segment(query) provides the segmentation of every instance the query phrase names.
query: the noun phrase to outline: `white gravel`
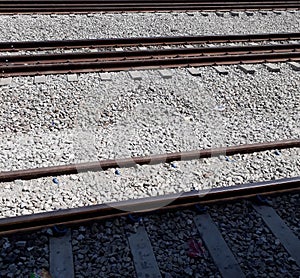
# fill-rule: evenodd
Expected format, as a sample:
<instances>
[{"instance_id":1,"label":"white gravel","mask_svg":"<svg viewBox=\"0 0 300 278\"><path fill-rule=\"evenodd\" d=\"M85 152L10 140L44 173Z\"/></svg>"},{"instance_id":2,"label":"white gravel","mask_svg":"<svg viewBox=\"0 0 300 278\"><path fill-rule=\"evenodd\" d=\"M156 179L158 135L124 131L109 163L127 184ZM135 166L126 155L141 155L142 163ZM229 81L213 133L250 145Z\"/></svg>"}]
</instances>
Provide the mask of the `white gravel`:
<instances>
[{"instance_id":1,"label":"white gravel","mask_svg":"<svg viewBox=\"0 0 300 278\"><path fill-rule=\"evenodd\" d=\"M204 16L200 13L146 13L96 14L91 17L84 15L77 15L73 16L65 15L58 15L54 18L49 15L38 15L32 16L28 15L0 16L0 26L2 26L0 34L0 41L7 41L30 40L51 40L111 37L157 36L174 35L189 35L243 33L291 32L298 32L300 28L300 11L295 13L285 12L281 14L276 14L270 11L266 16L256 11L252 17L241 12L240 17L233 16L226 12L223 17L218 16L214 13L208 13L208 16Z\"/></svg>"},{"instance_id":2,"label":"white gravel","mask_svg":"<svg viewBox=\"0 0 300 278\"><path fill-rule=\"evenodd\" d=\"M111 73L112 81L101 81L97 73L80 74L78 82L69 83L64 75L47 76L47 84L34 84L31 77L13 78L13 83L9 86L0 87L2 101L0 107L1 130L0 153L0 170L20 169L136 155L143 155L256 142L271 141L288 138L299 138L299 74L291 69L287 64L281 64L281 73L270 73L261 65L256 65L257 72L253 75L246 75L235 66L230 66L228 76L220 76L210 67L201 68L201 77L194 77L188 74L186 69L171 70L173 75L172 79L162 79L156 70L142 71L143 80L131 80L127 72ZM3 189L0 194L1 216L10 216L63 208L185 191L194 188L208 188L248 182L295 176L299 176L299 149L283 150L281 155L276 155L272 152L234 157L235 162L227 161L224 157L190 162L177 162L177 169L168 165L146 166L122 170L120 175L116 175L114 169L100 173L82 173L77 175L58 177L59 185L54 184L51 177L29 181L0 184Z\"/></svg>"},{"instance_id":3,"label":"white gravel","mask_svg":"<svg viewBox=\"0 0 300 278\"><path fill-rule=\"evenodd\" d=\"M0 87L0 167L2 171L80 162L102 159L161 153L292 138L300 138L299 74L285 64L281 64L281 73L269 73L263 65L255 65L257 72L253 75L245 74L235 66L230 66L228 75L220 76L210 67L200 68L201 77L193 77L184 69L172 69L173 78L162 79L157 70L141 71L143 80L132 80L127 72L111 73L111 81L101 81L98 73L79 74L77 82L68 82L66 75L47 75L45 84L35 84L32 77L14 77L11 85ZM77 206L185 191L194 188L204 188L299 175L299 149L284 150L279 157L272 152L234 157L235 162L223 157L206 160L176 163L176 168L169 165L146 166L122 170L120 175L116 175L114 169L99 173L81 173L77 175L58 177L59 185L53 184L52 177L28 181L19 181L1 184L0 203L2 217ZM223 18L211 13L206 17L199 13L121 14L98 14L91 17L84 15L51 17L47 15L36 15L0 16L0 26L6 26L0 33L0 41L15 40L76 39L88 38L204 34L285 32L295 32L299 30L300 12L262 15L256 12L252 17L242 13L240 17L233 17L227 12Z\"/></svg>"},{"instance_id":4,"label":"white gravel","mask_svg":"<svg viewBox=\"0 0 300 278\"><path fill-rule=\"evenodd\" d=\"M121 175L116 175L114 169L95 173L82 173L75 175L58 177L59 185L53 183L52 178L42 178L30 181L19 181L1 184L2 189L0 193L1 217L12 216L44 211L116 201L174 193L178 193L194 189L208 189L218 186L225 186L249 182L254 182L296 176L300 175L300 149L282 150L280 156L270 151L257 154L237 155L227 158L223 157L183 162L176 162L176 169L168 164L164 164L152 166L142 166L120 170Z\"/></svg>"},{"instance_id":5,"label":"white gravel","mask_svg":"<svg viewBox=\"0 0 300 278\"><path fill-rule=\"evenodd\" d=\"M257 73L250 75L245 74L235 66L230 66L228 76L221 76L209 67L201 68L202 77L194 77L187 73L186 69L171 70L173 77L167 80L161 78L156 70L141 72L143 80L132 80L126 72L112 73L112 81L101 81L97 73L81 74L78 82L68 83L65 75L47 76L47 84L34 84L31 77L14 78L11 86L0 87L1 104L0 115L1 126L0 131L0 170L9 170L89 161L93 160L177 151L183 151L202 148L268 141L290 138L299 138L300 133L299 74L291 69L288 65L283 64L281 73L270 73L261 65L256 65Z\"/></svg>"},{"instance_id":6,"label":"white gravel","mask_svg":"<svg viewBox=\"0 0 300 278\"><path fill-rule=\"evenodd\" d=\"M98 73L80 74L77 82L68 82L66 75L48 75L46 84L34 84L32 77L14 77L11 86L0 86L0 171L38 167L136 155L142 155L275 140L300 137L300 79L299 74L285 64L281 64L281 73L270 73L261 65L253 66L258 70L253 76L242 73L236 66L230 66L228 76L220 76L210 67L201 68L201 77L191 77L185 69L171 70L173 77L168 80L161 79L157 70L142 71L143 79L139 81L131 80L127 72L111 73L112 81L101 81ZM0 184L0 217L6 217L115 201L180 192L195 189L209 189L216 186L223 186L296 176L300 175L300 149L289 149L280 151L268 151L256 154L239 155L157 165L119 169L118 175L113 168L105 172L89 173L57 177L59 184L54 184L52 177ZM266 16L256 12L251 17L242 12L238 18L226 13L222 18L211 12L206 17L199 13L119 14L75 15L60 15L53 17L46 15L34 15L0 16L0 41L71 39L148 36L257 33L278 32L298 32L300 28L300 12L284 12L280 15L270 12ZM128 246L121 225L115 220L109 225L95 224L90 228L74 230L72 243L75 254L76 271L84 276L100 274L94 265L102 264L101 275L133 272ZM28 236L24 248L15 239L3 238L0 243L3 247L0 256L0 265L7 262L7 267L1 268L0 277L17 270L19 275L48 266L47 237L40 235L37 240ZM274 238L266 231L257 233L265 235L270 246L276 251L273 255L259 247L257 253L266 259L254 270L245 263L249 250L242 247L235 251L247 272L256 271L258 275L272 270L280 276L292 267L283 263L280 269L275 268L269 259L281 262L278 252L286 259L286 254L281 246L274 245ZM225 222L233 240L229 241L233 247L239 228L248 233L243 224L244 219L230 220L233 212L239 213L239 207L233 208L229 206L224 217L213 215L218 221ZM158 218L153 215L146 226L160 236L160 226L148 226ZM296 232L298 215L291 215L289 222ZM178 238L187 224L182 220L177 223ZM176 254L177 246L179 240L175 239L170 255ZM279 205L284 216L293 210ZM247 234L248 238L260 247L262 243ZM194 270L185 268L178 271L180 275ZM118 247L112 244L112 234L116 235ZM172 222L165 227L174 232ZM185 257L183 264L194 262ZM98 252L105 257L100 259L94 254ZM26 269L19 270L20 261ZM261 222L253 224L261 229ZM187 236L194 235L194 227ZM99 248L99 241L107 249ZM104 263L105 258L112 264ZM257 258L251 255L251 261ZM169 265L172 270L173 260Z\"/></svg>"}]
</instances>

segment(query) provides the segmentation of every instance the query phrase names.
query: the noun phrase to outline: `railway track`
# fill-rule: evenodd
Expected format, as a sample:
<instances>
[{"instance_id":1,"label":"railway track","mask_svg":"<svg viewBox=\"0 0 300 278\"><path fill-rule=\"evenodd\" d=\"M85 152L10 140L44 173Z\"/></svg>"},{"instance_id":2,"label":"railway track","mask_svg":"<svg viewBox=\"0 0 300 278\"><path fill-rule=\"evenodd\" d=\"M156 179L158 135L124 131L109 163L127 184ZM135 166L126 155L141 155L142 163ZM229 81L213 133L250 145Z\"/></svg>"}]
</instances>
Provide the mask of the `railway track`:
<instances>
[{"instance_id":1,"label":"railway track","mask_svg":"<svg viewBox=\"0 0 300 278\"><path fill-rule=\"evenodd\" d=\"M286 169L294 167L295 159L285 166L280 149L300 148L300 140L296 139L200 150L145 156L39 168L0 172L0 187L7 189L0 197L3 209L0 221L0 277L54 278L59 277L159 277L163 278L192 277L300 277L299 174ZM164 68L273 62L300 61L300 33L245 35L102 39L97 40L0 42L0 77L96 71L116 71L136 69ZM74 195L65 195L60 190L64 185L63 176L59 180L53 176L70 175L77 177L77 173L146 165L170 163L170 172L178 174L175 161L200 159L217 156L255 153L268 150L266 158L271 160L273 169L268 169L276 176L295 177L271 180L272 175L262 175L268 181L244 183L233 180L236 186L187 191L196 187L188 186L178 194L147 193L148 198L120 201L90 202L88 207L74 201ZM214 1L164 1L157 3L135 0L108 1L90 0L83 3L78 0L0 1L0 14L31 13L66 13L164 11L221 11L244 10L295 10L300 8L300 1ZM242 170L240 174L250 180L260 180L256 175L260 164L248 157L242 157L254 168L249 171ZM54 204L60 198L70 198L74 208L61 209L63 202L51 207L42 206L44 196ZM47 176L47 189L40 195L42 180L32 180ZM261 99L262 109L257 112L266 112L270 104ZM204 184L205 173L197 173L198 182ZM116 179L126 177L125 170L121 174L115 171ZM4 149L3 160L10 159L8 150ZM233 165L234 159L226 157L225 162ZM80 186L72 178L72 188ZM249 108L261 106L249 102ZM4 215L21 215L4 219ZM29 163L25 155L23 167ZM280 97L279 102L287 96L280 93ZM21 198L14 202L9 199L18 199L19 189ZM60 105L61 112L69 109ZM259 129L254 128L252 133L260 133ZM32 205L27 208L26 197ZM126 197L132 198L126 188ZM225 185L225 179L217 184ZM84 195L81 186L78 193ZM290 98L298 95L291 92ZM287 106L291 110L297 106ZM87 180L79 180L83 185ZM135 184L136 188L145 185ZM116 194L110 188L109 193ZM17 207L26 209L17 211ZM188 172L194 174L189 167Z\"/></svg>"},{"instance_id":2,"label":"railway track","mask_svg":"<svg viewBox=\"0 0 300 278\"><path fill-rule=\"evenodd\" d=\"M132 268L129 273L122 272L124 277L144 277L150 274L154 277L176 277L176 273L190 277L205 275L213 268L215 276L230 277L234 274L238 277L245 277L254 271L257 266L254 259L260 251L263 255L258 272L265 273L265 268L271 264L274 270L268 270L268 275L274 274L282 268L282 274L294 277L300 274L300 264L299 249L300 245L299 230L296 224L298 215L300 177L285 179L213 189L209 191L197 191L185 192L178 196L169 195L87 207L57 211L11 218L0 219L0 240L3 244L0 256L0 273L5 274L34 274L45 278L85 276L85 272L91 272L103 275L120 273L121 269L115 268L116 249L120 255L119 262L126 261L126 266ZM285 204L282 200L290 201L289 208L294 205L295 215L287 217ZM180 261L160 257L162 252L170 253ZM31 260L35 260L35 266L30 265ZM22 256L15 256L17 252L22 252ZM84 257L90 263L87 267ZM171 262L173 270L167 267ZM18 265L11 269L11 264ZM185 264L179 262L186 259ZM269 250L267 256L264 250ZM204 267L197 268L204 263Z\"/></svg>"},{"instance_id":3,"label":"railway track","mask_svg":"<svg viewBox=\"0 0 300 278\"><path fill-rule=\"evenodd\" d=\"M36 230L47 227L52 227L56 225L71 225L89 222L102 219L124 216L134 213L139 214L157 210L166 210L175 209L181 207L189 207L193 205L204 205L212 203L223 202L239 199L243 199L253 197L257 195L265 195L299 191L300 181L300 177L286 179L227 187L221 188L213 188L209 190L195 190L188 192L183 192L179 195L175 194L130 200L112 203L89 206L34 214L0 219L0 235L4 235L12 233Z\"/></svg>"},{"instance_id":4,"label":"railway track","mask_svg":"<svg viewBox=\"0 0 300 278\"><path fill-rule=\"evenodd\" d=\"M51 277L76 277L80 275L86 277L93 267L94 277L107 277L106 272L118 274L114 262L118 260L116 253L127 254L126 265L131 264L132 269L123 277L144 277L148 275L155 277L171 277L166 274L192 277L208 272L208 264L213 267L215 275L226 277L245 277L257 266L248 258L257 256L257 250L261 250L263 265L282 268L283 273L296 277L300 272L299 247L299 237L297 233L297 223L300 177L283 179L203 190L196 190L175 194L67 209L0 219L0 240L3 246L0 256L0 271L3 275L16 273L21 277L26 271L35 272L37 267L46 266L49 270ZM148 164L170 162L176 160L196 159L223 154L231 155L239 153L246 153L285 148L299 147L300 140L287 140L283 141L190 152L139 158L134 158L65 167L63 174L69 174L72 169L92 171L95 167L106 168L120 166L129 167L137 164ZM14 172L0 173L1 181L35 178L38 172L41 176L58 174L57 168L49 171L42 169ZM270 198L284 198L289 195L290 203L294 205L295 216L287 219L282 216L282 210L270 207ZM180 245L182 249L172 251L177 258L173 265L176 270L166 267L168 259L161 259L160 253L172 250L170 239L171 233L176 246ZM178 260L188 260L184 268ZM184 222L178 232L176 223ZM18 252L22 254L22 265L19 262ZM86 270L84 258L88 259L89 265ZM205 264L201 271L195 266ZM34 266L29 266L33 259L37 262ZM46 257L41 265L39 261L41 257ZM126 247L120 247L120 238ZM28 259L29 268L24 269ZM268 273L277 273L277 271L269 270ZM264 254L270 248L270 254ZM156 224L159 229L153 229ZM107 257L107 252L113 255ZM275 257L278 252L281 257ZM264 272L264 268L257 270Z\"/></svg>"},{"instance_id":5,"label":"railway track","mask_svg":"<svg viewBox=\"0 0 300 278\"><path fill-rule=\"evenodd\" d=\"M103 219L116 216L126 215L130 212L143 212L157 208L166 209L193 205L199 202L199 198L203 204L220 201L226 201L237 198L247 198L252 197L257 194L267 194L298 190L299 188L300 178L283 179L279 181L261 182L263 183L243 185L230 188L215 188L208 191L194 191L182 193L180 197L178 194L136 200L132 200L105 205L99 205L74 209L62 210L39 214L3 219L0 220L0 235L5 233L14 232L19 229L28 230L59 224L71 224L84 222L96 219ZM178 160L190 160L203 158L207 158L220 155L227 155L242 154L258 152L267 150L300 147L300 140L296 139L294 140L288 140L237 146L230 147L169 154L155 155L144 157L135 157L124 159L110 160L72 165L59 166L4 172L0 172L0 182L8 182L16 180L25 180L48 176L67 174L72 174L84 171L100 171L118 167L132 167L136 165L151 165L170 162Z\"/></svg>"},{"instance_id":6,"label":"railway track","mask_svg":"<svg viewBox=\"0 0 300 278\"><path fill-rule=\"evenodd\" d=\"M75 40L65 40L43 41L22 41L0 42L0 51L4 52L7 51L40 51L60 49L70 49L89 48L93 49L97 48L114 47L135 47L157 45L161 46L176 45L206 44L221 43L231 43L254 42L271 42L296 40L300 40L300 33L296 32L291 32L289 33L277 33L255 34L239 34L217 35L189 36L179 36L165 37L161 36L157 37L144 37L122 38L97 39Z\"/></svg>"},{"instance_id":7,"label":"railway track","mask_svg":"<svg viewBox=\"0 0 300 278\"><path fill-rule=\"evenodd\" d=\"M124 45L128 46L126 50L121 49L121 51L111 50L109 51L105 50L100 51L95 48L96 52L56 53L43 54L31 53L31 55L5 55L0 58L0 71L2 76L15 76L45 74L98 71L117 71L134 69L165 68L196 66L222 65L248 63L300 61L300 44L296 43L269 44L229 46L212 46L208 47L202 46L192 46L195 44L211 42L223 42L274 41L282 40L286 42L292 38L294 40L299 38L299 33L293 34L248 35L236 36L234 35L228 38L224 36L208 37L185 37L165 38L117 39L81 41L68 41L64 44L56 41L47 43L39 42L36 43L36 51L48 49L60 49L85 47L100 48L114 45L119 48ZM1 50L8 50L8 48L15 50L33 50L34 42L21 42L17 43L9 42L1 44ZM155 49L137 50L136 48L142 45L163 45L168 45L169 49ZM182 47L176 47L179 43ZM189 48L183 47L188 44Z\"/></svg>"},{"instance_id":8,"label":"railway track","mask_svg":"<svg viewBox=\"0 0 300 278\"><path fill-rule=\"evenodd\" d=\"M224 188L216 188L208 192L195 191L182 193L181 197L165 196L73 209L23 216L14 218L0 219L0 239L4 240L5 244L2 252L8 258L0 257L2 261L17 262L19 258L11 255L14 251L12 247L22 249L24 263L24 257L29 256L27 250L35 249L35 255L40 247L36 246L43 239L44 244L50 244L42 250L49 250L48 254L43 253L49 260L42 265L47 266L51 276L40 277L77 277L86 265L79 259L83 259L82 252L87 256L93 256L92 261L89 257L89 272L92 265L95 273L105 272L104 264L109 270L115 260L105 254L111 253L116 256L115 250L120 244L121 237L126 246L118 250L123 254L127 248L128 258L127 263L131 262L135 269L129 274L123 273L123 277L144 277L148 275L155 277L166 277L166 264L173 261L168 259L161 260L159 254L174 249L169 244L172 235L177 246L183 249L172 251L177 258L189 258L188 265L205 263L204 272L208 271L208 263L214 265L216 274L231 278L234 273L238 277L246 277L249 271L245 264L251 269L256 267L254 261L247 261L260 250L268 250L268 245L275 241L277 247L272 247L270 255L275 249L282 254L280 258L275 257L265 261L266 257L262 260L263 264L285 265L285 274L297 276L300 270L300 260L299 253L300 241L293 231L293 222L286 221L279 216L283 213L270 206L270 198L282 198L290 194L296 209L299 193L300 177ZM173 267L183 274L186 268L176 261ZM185 277L195 277L199 269L194 267ZM6 269L0 265L0 270L7 274ZM108 248L105 242L104 237L110 242ZM45 230L44 227L53 227L52 230ZM172 226L172 231L167 230L168 225ZM269 196L267 200L261 194ZM83 250L91 250L92 254ZM157 224L160 229L154 229ZM257 230L265 232L258 234ZM37 268L31 267L32 272ZM99 260L103 261L99 267ZM168 246L163 249L164 243ZM177 225L182 222L184 226ZM43 231L32 232L39 229ZM236 251L244 249L249 251ZM109 272L119 271L114 269ZM171 273L175 270L168 269ZM267 273L276 274L271 271Z\"/></svg>"},{"instance_id":9,"label":"railway track","mask_svg":"<svg viewBox=\"0 0 300 278\"><path fill-rule=\"evenodd\" d=\"M140 157L133 157L120 159L91 162L76 164L65 165L31 169L0 172L0 182L10 182L18 179L27 180L54 175L54 176L75 174L79 172L96 171L101 171L113 168L119 168L132 167L138 165L153 165L163 163L169 163L175 161L183 161L204 158L209 158L214 156L242 154L265 151L268 150L276 149L295 148L300 147L300 139L295 139L293 140L286 140L253 144L248 144L221 148L197 150L186 152L170 153Z\"/></svg>"},{"instance_id":10,"label":"railway track","mask_svg":"<svg viewBox=\"0 0 300 278\"><path fill-rule=\"evenodd\" d=\"M70 0L60 1L56 0L30 1L26 0L8 1L0 1L0 13L4 14L13 13L47 13L90 12L121 12L125 11L129 12L150 11L211 11L250 10L258 10L262 9L266 10L279 9L298 9L300 5L299 1L290 0L286 1L275 0L271 1L260 1L262 0L249 1L245 0L236 2L237 1L217 1L211 2L203 0L201 1L189 1L185 2L180 0L172 1L167 0L155 2L147 0L145 1L135 0L137 1L127 0L115 1L107 0L103 1L95 0L89 0L84 3L77 0Z\"/></svg>"}]
</instances>

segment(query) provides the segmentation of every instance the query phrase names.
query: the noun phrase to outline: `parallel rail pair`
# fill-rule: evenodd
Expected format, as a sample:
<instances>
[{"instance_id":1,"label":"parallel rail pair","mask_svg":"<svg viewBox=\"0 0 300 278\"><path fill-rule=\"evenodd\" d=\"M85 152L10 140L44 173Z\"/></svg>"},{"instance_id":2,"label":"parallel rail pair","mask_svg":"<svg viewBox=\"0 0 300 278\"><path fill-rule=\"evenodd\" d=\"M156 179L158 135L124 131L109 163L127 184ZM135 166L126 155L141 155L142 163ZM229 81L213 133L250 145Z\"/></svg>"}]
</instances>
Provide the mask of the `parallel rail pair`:
<instances>
[{"instance_id":1,"label":"parallel rail pair","mask_svg":"<svg viewBox=\"0 0 300 278\"><path fill-rule=\"evenodd\" d=\"M177 0L173 1L167 0L158 1L142 0L88 0L83 2L78 0L66 0L62 1L58 0L45 0L39 1L35 0L31 1L27 0L2 1L0 3L0 14L19 13L62 13L77 12L81 13L92 12L136 12L143 11L147 12L164 11L216 11L245 10L258 10L262 9L266 10L279 9L299 9L300 5L299 1L291 0L283 1L279 0L267 1L256 0L250 1L246 0L234 1L224 1L191 0L187 1Z\"/></svg>"},{"instance_id":2,"label":"parallel rail pair","mask_svg":"<svg viewBox=\"0 0 300 278\"><path fill-rule=\"evenodd\" d=\"M99 71L116 71L138 69L160 68L164 67L168 68L198 66L221 65L248 63L300 61L300 43L264 44L254 45L210 47L204 46L208 42L212 43L229 42L245 42L280 41L287 42L290 40L299 40L300 33L283 34L269 34L218 36L201 36L149 38L105 39L100 40L68 41L64 42L60 41L40 42L6 42L0 44L0 51L32 50L39 51L43 50L79 48L99 48L94 52L58 53L43 54L33 53L29 55L3 55L0 59L0 72L2 76L18 76L25 75L46 74ZM168 45L171 49L158 49L136 50L139 46L152 45L158 46ZM119 51L100 49L100 48L117 47L133 47L133 49L127 49ZM201 47L185 48L181 46L189 44L201 44Z\"/></svg>"},{"instance_id":3,"label":"parallel rail pair","mask_svg":"<svg viewBox=\"0 0 300 278\"><path fill-rule=\"evenodd\" d=\"M252 197L258 194L273 194L283 192L299 191L300 181L300 177L278 180L251 184L239 185L231 187L219 188L214 188L209 190L185 192L176 194L140 199L97 205L85 207L55 211L30 215L0 219L0 235L31 230L58 225L71 225L103 219L126 215L137 212L141 213L147 211L172 209L180 207L186 207L198 204L204 204ZM150 164L150 165L178 160L188 160L214 156L219 155L231 155L239 153L250 153L267 150L300 147L300 139L245 145L224 148L194 151L193 152L177 153L125 159L101 161L97 162L79 164L44 168L31 169L0 173L0 181L4 182L19 179L31 179L39 177L74 173L88 171L98 171L116 167L131 167L137 164L141 165Z\"/></svg>"}]
</instances>

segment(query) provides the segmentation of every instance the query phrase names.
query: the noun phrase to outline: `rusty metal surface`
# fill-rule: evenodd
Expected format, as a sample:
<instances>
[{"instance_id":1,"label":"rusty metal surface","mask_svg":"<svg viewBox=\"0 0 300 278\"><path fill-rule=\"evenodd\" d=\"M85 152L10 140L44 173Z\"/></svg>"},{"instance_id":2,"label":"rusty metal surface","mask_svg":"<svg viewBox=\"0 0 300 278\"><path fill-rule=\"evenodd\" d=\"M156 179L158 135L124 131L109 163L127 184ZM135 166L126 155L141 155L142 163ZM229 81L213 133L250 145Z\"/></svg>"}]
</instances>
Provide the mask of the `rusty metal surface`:
<instances>
[{"instance_id":1,"label":"rusty metal surface","mask_svg":"<svg viewBox=\"0 0 300 278\"><path fill-rule=\"evenodd\" d=\"M9 63L15 65L26 63L26 65L39 63L55 63L90 62L102 60L115 61L134 58L139 59L166 58L179 57L193 57L217 55L234 55L249 54L272 53L280 53L296 52L300 51L300 43L298 44L289 44L267 45L257 45L235 46L207 47L182 48L166 49L131 50L129 51L103 51L99 52L71 53L42 54L26 55L6 55L0 57L0 68L5 70Z\"/></svg>"},{"instance_id":2,"label":"rusty metal surface","mask_svg":"<svg viewBox=\"0 0 300 278\"><path fill-rule=\"evenodd\" d=\"M52 0L37 1L21 0L11 1L0 1L0 13L4 14L11 13L45 13L54 12L58 13L79 12L101 12L106 11L113 12L130 11L128 12L143 11L185 11L189 10L204 11L210 11L223 10L221 11L237 10L282 9L296 9L300 7L299 1L283 1L279 0L267 1L259 1L255 0L251 1L215 1L211 2L203 0L185 2L181 0L172 1L164 0L155 2L148 0L143 1L137 0L133 1L125 0L114 1L88 0L84 2L73 0L66 1Z\"/></svg>"},{"instance_id":3,"label":"rusty metal surface","mask_svg":"<svg viewBox=\"0 0 300 278\"><path fill-rule=\"evenodd\" d=\"M33 55L31 58L22 56L6 57L2 58L0 66L1 77L12 76L23 76L41 74L52 74L77 72L120 71L135 69L166 68L219 65L230 64L274 62L296 61L300 61L300 49L296 46L289 45L284 47L281 45L273 45L271 46L266 46L264 51L261 46L233 47L223 47L218 49L212 50L208 48L202 51L197 52L198 49L178 49L137 51L111 52L103 54L99 53L89 53L38 55ZM41 60L34 60L35 56ZM18 60L26 60L23 62L18 62ZM4 63L5 58L8 62ZM13 60L10 64L9 59Z\"/></svg>"},{"instance_id":4,"label":"rusty metal surface","mask_svg":"<svg viewBox=\"0 0 300 278\"><path fill-rule=\"evenodd\" d=\"M0 235L34 230L42 228L49 227L56 225L72 225L127 215L136 212L143 213L151 211L174 209L185 207L189 207L196 204L205 204L248 198L255 196L258 194L265 195L287 192L298 192L300 187L300 177L276 180L269 181L218 188L214 188L210 190L183 192L180 194L174 194L117 202L70 209L59 210L48 212L22 216L5 218L0 219Z\"/></svg>"},{"instance_id":5,"label":"rusty metal surface","mask_svg":"<svg viewBox=\"0 0 300 278\"><path fill-rule=\"evenodd\" d=\"M74 40L65 40L43 41L22 41L0 42L0 51L34 50L66 49L87 48L115 47L134 46L161 45L166 45L170 44L174 45L183 44L194 44L217 43L240 42L280 41L295 40L300 40L300 33L293 32L289 33L276 33L254 34L239 34L217 35L191 36L182 36L160 37L144 37L122 38L96 39Z\"/></svg>"},{"instance_id":6,"label":"rusty metal surface","mask_svg":"<svg viewBox=\"0 0 300 278\"><path fill-rule=\"evenodd\" d=\"M229 155L250 153L275 149L291 148L296 147L300 147L300 139L293 139L291 140L286 140L243 145L209 149L195 150L186 152L168 153L164 154L125 158L123 159L107 160L92 162L56 166L12 171L0 172L0 182L7 182L22 179L26 180L49 176L54 176L70 174L75 174L79 172L96 171L100 171L112 168L125 168L132 167L135 165L153 165L163 163L168 163L174 161L199 159L200 158L207 158L220 155Z\"/></svg>"}]
</instances>

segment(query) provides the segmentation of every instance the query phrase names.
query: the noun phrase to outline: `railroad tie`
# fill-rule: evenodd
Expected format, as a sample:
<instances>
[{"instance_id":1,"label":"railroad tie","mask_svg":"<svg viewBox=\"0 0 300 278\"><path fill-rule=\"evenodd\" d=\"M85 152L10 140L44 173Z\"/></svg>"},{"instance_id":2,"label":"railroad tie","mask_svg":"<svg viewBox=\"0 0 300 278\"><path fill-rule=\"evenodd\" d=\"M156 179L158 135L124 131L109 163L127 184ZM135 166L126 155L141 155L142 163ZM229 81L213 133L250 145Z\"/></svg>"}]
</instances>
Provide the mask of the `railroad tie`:
<instances>
[{"instance_id":1,"label":"railroad tie","mask_svg":"<svg viewBox=\"0 0 300 278\"><path fill-rule=\"evenodd\" d=\"M263 206L252 204L255 210L260 214L264 221L271 231L279 240L287 251L300 267L300 241L280 217L272 207L268 206Z\"/></svg>"},{"instance_id":2,"label":"railroad tie","mask_svg":"<svg viewBox=\"0 0 300 278\"><path fill-rule=\"evenodd\" d=\"M144 226L139 226L136 233L129 236L128 239L132 254L137 276L137 278L145 278L149 277L154 278L161 278L160 270L159 270L158 266L151 244L150 240Z\"/></svg>"},{"instance_id":3,"label":"railroad tie","mask_svg":"<svg viewBox=\"0 0 300 278\"><path fill-rule=\"evenodd\" d=\"M223 278L230 278L237 277L241 278L245 277L245 276L230 249L225 241L222 236L213 220L211 218L209 214L205 213L205 214L198 215L194 217L194 221L201 236L206 246L221 274Z\"/></svg>"},{"instance_id":4,"label":"railroad tie","mask_svg":"<svg viewBox=\"0 0 300 278\"><path fill-rule=\"evenodd\" d=\"M69 230L66 234L60 237L51 237L49 242L50 248L49 246L50 252L50 271L52 278L71 278L75 277L74 274L74 268L72 248L71 231Z\"/></svg>"}]
</instances>

